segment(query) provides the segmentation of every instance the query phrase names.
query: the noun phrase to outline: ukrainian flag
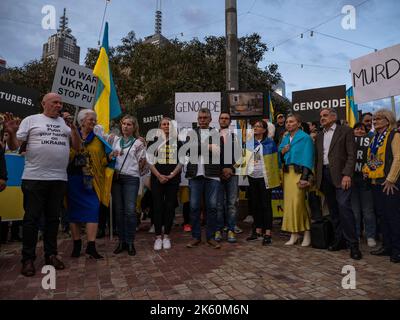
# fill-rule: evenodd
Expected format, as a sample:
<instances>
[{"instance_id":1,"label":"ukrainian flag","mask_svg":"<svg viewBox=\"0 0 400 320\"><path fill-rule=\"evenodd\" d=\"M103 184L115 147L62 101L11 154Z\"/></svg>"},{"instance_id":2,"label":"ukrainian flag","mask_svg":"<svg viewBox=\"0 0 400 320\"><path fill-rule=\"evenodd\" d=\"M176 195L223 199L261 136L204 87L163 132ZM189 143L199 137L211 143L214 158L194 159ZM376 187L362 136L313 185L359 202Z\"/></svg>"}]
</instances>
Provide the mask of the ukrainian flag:
<instances>
[{"instance_id":1,"label":"ukrainian flag","mask_svg":"<svg viewBox=\"0 0 400 320\"><path fill-rule=\"evenodd\" d=\"M346 92L346 120L351 128L353 128L355 124L359 121L358 116L358 107L356 103L355 105L354 98L353 87L350 87Z\"/></svg>"},{"instance_id":2,"label":"ukrainian flag","mask_svg":"<svg viewBox=\"0 0 400 320\"><path fill-rule=\"evenodd\" d=\"M271 97L271 94L269 90L268 100L269 112L269 119L272 124L274 121L274 109Z\"/></svg>"},{"instance_id":3,"label":"ukrainian flag","mask_svg":"<svg viewBox=\"0 0 400 320\"><path fill-rule=\"evenodd\" d=\"M108 24L106 21L102 45L99 56L93 71L93 74L98 77L94 109L97 115L97 122L104 128L104 132L108 134L109 128L110 120L116 118L121 114L121 110L110 68L109 61L108 31Z\"/></svg>"}]
</instances>

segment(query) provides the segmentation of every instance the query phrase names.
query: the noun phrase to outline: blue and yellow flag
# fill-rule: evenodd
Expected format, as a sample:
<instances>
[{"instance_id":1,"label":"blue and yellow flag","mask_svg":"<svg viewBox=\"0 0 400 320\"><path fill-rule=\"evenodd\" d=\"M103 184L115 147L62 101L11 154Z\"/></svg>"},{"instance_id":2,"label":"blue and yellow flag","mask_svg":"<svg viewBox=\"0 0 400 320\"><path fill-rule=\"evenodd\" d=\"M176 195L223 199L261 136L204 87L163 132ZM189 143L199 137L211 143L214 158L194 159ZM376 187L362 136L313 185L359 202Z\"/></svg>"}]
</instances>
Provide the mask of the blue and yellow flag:
<instances>
[{"instance_id":1,"label":"blue and yellow flag","mask_svg":"<svg viewBox=\"0 0 400 320\"><path fill-rule=\"evenodd\" d=\"M94 109L97 115L97 121L104 129L105 133L108 133L109 129L110 120L118 117L121 113L121 109L115 87L109 63L108 29L108 24L106 21L102 45L99 56L93 71L93 74L98 77Z\"/></svg>"},{"instance_id":2,"label":"blue and yellow flag","mask_svg":"<svg viewBox=\"0 0 400 320\"><path fill-rule=\"evenodd\" d=\"M272 124L274 121L274 109L271 97L271 94L269 90L268 100L269 114L269 119Z\"/></svg>"},{"instance_id":3,"label":"blue and yellow flag","mask_svg":"<svg viewBox=\"0 0 400 320\"><path fill-rule=\"evenodd\" d=\"M351 128L353 128L355 124L359 121L358 107L356 103L355 105L354 98L353 87L350 87L346 92L346 120Z\"/></svg>"}]
</instances>

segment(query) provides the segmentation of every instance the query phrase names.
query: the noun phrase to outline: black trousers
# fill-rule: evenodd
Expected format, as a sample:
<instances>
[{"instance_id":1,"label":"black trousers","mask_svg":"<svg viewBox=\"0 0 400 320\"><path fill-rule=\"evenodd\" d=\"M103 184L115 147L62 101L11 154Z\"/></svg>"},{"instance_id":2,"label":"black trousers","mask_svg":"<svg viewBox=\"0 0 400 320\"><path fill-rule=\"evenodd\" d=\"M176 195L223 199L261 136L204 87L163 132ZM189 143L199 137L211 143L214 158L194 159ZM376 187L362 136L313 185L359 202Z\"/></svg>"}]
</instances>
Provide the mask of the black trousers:
<instances>
[{"instance_id":1,"label":"black trousers","mask_svg":"<svg viewBox=\"0 0 400 320\"><path fill-rule=\"evenodd\" d=\"M38 227L42 217L44 222L43 229L44 252L46 257L57 254L57 237L59 222L59 218L63 200L66 190L66 181L50 181L28 180L23 180L21 187L24 198L24 206L25 214L23 220L23 238L22 261L31 260L35 260L36 256L36 246L38 238Z\"/></svg>"},{"instance_id":2,"label":"black trousers","mask_svg":"<svg viewBox=\"0 0 400 320\"><path fill-rule=\"evenodd\" d=\"M271 190L266 188L264 178L254 178L248 177L249 183L249 195L250 199L251 211L253 215L255 228L262 228L263 231L268 230L272 230L272 223L273 217L271 201Z\"/></svg>"},{"instance_id":3,"label":"black trousers","mask_svg":"<svg viewBox=\"0 0 400 320\"><path fill-rule=\"evenodd\" d=\"M162 226L164 223L164 234L169 235L172 227L173 221L175 214L175 210L177 202L177 195L179 187L179 184L175 183L171 183L161 184L156 177L152 175L151 178L151 184L153 203L153 217L156 237L162 234Z\"/></svg>"},{"instance_id":4,"label":"black trousers","mask_svg":"<svg viewBox=\"0 0 400 320\"><path fill-rule=\"evenodd\" d=\"M383 192L383 186L378 184L376 185L372 185L373 194L376 210L377 215L381 220L381 225L383 237L383 245L386 250L391 253L392 257L400 257L400 190L395 190L394 194L387 195L387 194ZM399 183L396 187L400 188Z\"/></svg>"},{"instance_id":5,"label":"black trousers","mask_svg":"<svg viewBox=\"0 0 400 320\"><path fill-rule=\"evenodd\" d=\"M351 204L351 198L352 188L345 190L341 188L336 188L332 181L331 175L328 167L324 166L321 186L321 190L324 194L326 198L334 229L335 235L335 242L339 242L344 239L352 246L358 245L358 240L356 234L356 224L354 215Z\"/></svg>"}]
</instances>

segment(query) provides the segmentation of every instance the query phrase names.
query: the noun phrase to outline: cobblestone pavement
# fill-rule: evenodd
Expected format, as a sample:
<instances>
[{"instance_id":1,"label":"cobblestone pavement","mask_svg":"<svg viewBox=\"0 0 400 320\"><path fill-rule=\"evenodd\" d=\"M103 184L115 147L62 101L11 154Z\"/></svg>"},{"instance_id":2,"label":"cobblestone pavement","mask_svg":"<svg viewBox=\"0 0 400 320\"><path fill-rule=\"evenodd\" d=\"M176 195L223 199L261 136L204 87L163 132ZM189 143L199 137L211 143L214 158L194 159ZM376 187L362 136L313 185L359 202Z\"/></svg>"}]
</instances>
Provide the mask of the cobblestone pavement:
<instances>
[{"instance_id":1,"label":"cobblestone pavement","mask_svg":"<svg viewBox=\"0 0 400 320\"><path fill-rule=\"evenodd\" d=\"M273 237L273 246L263 247L260 242L245 242L250 227L243 224L245 231L238 235L238 243L234 244L223 242L220 250L213 249L204 244L197 248L189 249L184 246L190 239L190 234L183 232L181 227L174 227L172 234L172 249L155 252L153 248L154 235L142 230L138 232L136 241L137 255L133 257L128 256L126 252L115 256L112 252L116 244L116 240L102 239L97 241L98 251L105 255L105 259L97 262L84 256L77 258L69 258L72 247L71 239L59 239L59 253L67 266L65 270L57 271L56 290L44 290L41 286L43 274L40 272L44 262L41 242L38 247L38 257L35 263L37 274L29 279L20 274L20 244L13 243L2 245L0 255L0 299L139 299L177 300L182 299L247 299L254 300L267 299L271 300L280 299L400 299L400 265L391 263L387 257L376 257L369 254L366 245L361 246L364 257L361 261L350 260L348 251L332 252L298 246L285 247L284 243L288 239L276 230ZM356 290L346 290L342 288L342 268L346 265L354 265L356 272Z\"/></svg>"}]
</instances>

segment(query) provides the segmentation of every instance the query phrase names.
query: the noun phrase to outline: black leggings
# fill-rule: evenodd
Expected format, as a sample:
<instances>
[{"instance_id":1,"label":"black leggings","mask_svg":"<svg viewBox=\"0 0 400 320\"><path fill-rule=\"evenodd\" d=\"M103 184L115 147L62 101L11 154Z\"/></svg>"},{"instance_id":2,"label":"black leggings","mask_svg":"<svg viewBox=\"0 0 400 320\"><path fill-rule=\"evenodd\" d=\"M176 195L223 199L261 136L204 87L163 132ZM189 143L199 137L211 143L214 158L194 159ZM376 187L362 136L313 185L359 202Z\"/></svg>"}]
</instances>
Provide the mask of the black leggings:
<instances>
[{"instance_id":1,"label":"black leggings","mask_svg":"<svg viewBox=\"0 0 400 320\"><path fill-rule=\"evenodd\" d=\"M161 184L156 177L152 175L151 178L151 185L153 201L153 210L154 208L153 216L155 228L155 232L156 236L160 236L162 231L162 226L164 223L164 234L169 235L172 227L173 221L175 214L175 210L177 202L177 195L179 184L175 183L171 183Z\"/></svg>"},{"instance_id":2,"label":"black leggings","mask_svg":"<svg viewBox=\"0 0 400 320\"><path fill-rule=\"evenodd\" d=\"M251 207L251 211L253 215L254 219L254 224L255 228L260 228L264 230L272 230L272 221L273 219L271 201L271 189L266 189L264 178L254 178L248 177L249 183L249 195L251 198L250 203Z\"/></svg>"}]
</instances>

